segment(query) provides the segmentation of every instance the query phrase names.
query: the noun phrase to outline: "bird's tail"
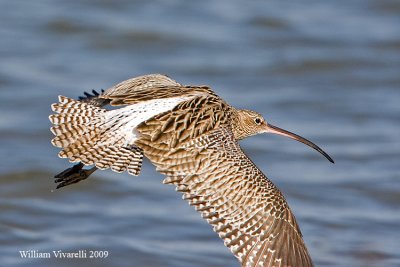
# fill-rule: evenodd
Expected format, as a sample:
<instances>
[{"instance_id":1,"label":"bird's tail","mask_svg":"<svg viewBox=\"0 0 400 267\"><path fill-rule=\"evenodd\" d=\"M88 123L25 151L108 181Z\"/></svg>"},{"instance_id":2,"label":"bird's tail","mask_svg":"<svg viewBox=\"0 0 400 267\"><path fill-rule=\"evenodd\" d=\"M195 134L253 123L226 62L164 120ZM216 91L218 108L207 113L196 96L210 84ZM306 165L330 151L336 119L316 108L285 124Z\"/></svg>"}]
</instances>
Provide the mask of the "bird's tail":
<instances>
[{"instance_id":1,"label":"bird's tail","mask_svg":"<svg viewBox=\"0 0 400 267\"><path fill-rule=\"evenodd\" d=\"M62 148L59 154L60 158L69 158L70 162L81 162L87 165L91 165L95 164L99 169L105 169L110 168L114 171L118 172L122 172L126 170L133 175L137 175L140 173L143 156L142 150L134 145L127 145L123 133L118 131L118 125L108 124L106 116L108 110L87 103L72 99L63 96L59 96L59 103L52 104L52 110L56 113L49 116L52 125L51 130L55 137L51 140L54 146Z\"/></svg>"}]
</instances>

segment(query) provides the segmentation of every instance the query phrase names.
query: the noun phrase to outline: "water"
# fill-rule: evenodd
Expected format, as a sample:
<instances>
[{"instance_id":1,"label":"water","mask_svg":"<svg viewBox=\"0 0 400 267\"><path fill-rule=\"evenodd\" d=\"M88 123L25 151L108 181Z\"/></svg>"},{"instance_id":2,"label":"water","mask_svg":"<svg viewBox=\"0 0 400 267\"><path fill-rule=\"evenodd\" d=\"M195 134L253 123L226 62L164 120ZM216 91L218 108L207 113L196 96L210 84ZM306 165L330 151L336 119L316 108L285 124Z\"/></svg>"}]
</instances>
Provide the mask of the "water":
<instances>
[{"instance_id":1,"label":"water","mask_svg":"<svg viewBox=\"0 0 400 267\"><path fill-rule=\"evenodd\" d=\"M106 88L126 78L148 73L166 73L181 83L210 85L231 104L260 111L271 123L307 137L325 149L337 162L333 165L305 146L281 137L257 136L242 142L243 148L284 193L299 222L310 252L317 266L400 266L399 240L400 236L400 140L400 3L394 0L286 1L99 1L0 1L0 8L0 193L0 258L2 266L172 266L239 266L234 258L199 215L181 199L171 186L161 185L161 177L147 161L140 178L106 171L98 172L88 180L61 190L56 190L51 176L69 166L66 160L57 158L58 150L51 146L48 116L59 94L77 98L84 90ZM107 259L21 259L19 250L36 250L40 252L90 250L109 251Z\"/></svg>"}]
</instances>

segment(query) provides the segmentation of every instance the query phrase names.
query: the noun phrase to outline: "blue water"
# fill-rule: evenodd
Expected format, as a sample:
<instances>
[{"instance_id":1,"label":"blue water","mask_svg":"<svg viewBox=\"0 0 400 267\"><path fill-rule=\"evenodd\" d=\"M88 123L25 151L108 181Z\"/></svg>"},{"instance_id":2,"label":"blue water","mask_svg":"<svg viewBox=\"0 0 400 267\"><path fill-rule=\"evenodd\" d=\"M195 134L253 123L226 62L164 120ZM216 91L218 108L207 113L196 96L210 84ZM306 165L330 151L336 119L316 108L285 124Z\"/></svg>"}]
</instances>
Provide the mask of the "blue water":
<instances>
[{"instance_id":1,"label":"blue water","mask_svg":"<svg viewBox=\"0 0 400 267\"><path fill-rule=\"evenodd\" d=\"M272 123L311 139L329 153L337 163L333 165L307 147L282 137L265 135L249 138L241 143L244 150L284 193L300 224L305 240L316 266L400 266L400 4L397 0L279 1L124 1L99 0L89 1L0 1L0 261L2 266L238 266L237 262L212 230L172 187L161 184L162 177L147 160L141 176L137 177L105 171L97 172L87 181L56 191L52 176L70 165L67 161L57 157L58 149L51 146L48 116L51 112L50 104L56 101L59 94L77 98L85 90L107 88L124 79L148 73L165 73L183 84L207 84L235 107L257 110ZM20 257L19 250L35 250L40 252L89 250L108 251L109 255L106 259L26 259Z\"/></svg>"}]
</instances>

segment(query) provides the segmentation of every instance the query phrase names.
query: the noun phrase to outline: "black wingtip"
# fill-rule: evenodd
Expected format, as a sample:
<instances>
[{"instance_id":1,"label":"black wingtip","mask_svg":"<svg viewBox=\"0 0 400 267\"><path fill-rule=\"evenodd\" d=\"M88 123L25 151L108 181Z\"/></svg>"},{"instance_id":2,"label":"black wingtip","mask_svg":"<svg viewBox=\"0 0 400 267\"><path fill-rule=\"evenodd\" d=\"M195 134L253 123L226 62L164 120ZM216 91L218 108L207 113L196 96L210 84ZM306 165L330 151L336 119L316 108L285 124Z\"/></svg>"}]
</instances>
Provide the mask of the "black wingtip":
<instances>
[{"instance_id":1,"label":"black wingtip","mask_svg":"<svg viewBox=\"0 0 400 267\"><path fill-rule=\"evenodd\" d=\"M99 97L100 95L104 93L104 89L101 89L101 93L97 92L96 90L92 89L92 94L85 91L83 94L84 94L84 96L80 96L77 98L81 101L87 101L93 98Z\"/></svg>"}]
</instances>

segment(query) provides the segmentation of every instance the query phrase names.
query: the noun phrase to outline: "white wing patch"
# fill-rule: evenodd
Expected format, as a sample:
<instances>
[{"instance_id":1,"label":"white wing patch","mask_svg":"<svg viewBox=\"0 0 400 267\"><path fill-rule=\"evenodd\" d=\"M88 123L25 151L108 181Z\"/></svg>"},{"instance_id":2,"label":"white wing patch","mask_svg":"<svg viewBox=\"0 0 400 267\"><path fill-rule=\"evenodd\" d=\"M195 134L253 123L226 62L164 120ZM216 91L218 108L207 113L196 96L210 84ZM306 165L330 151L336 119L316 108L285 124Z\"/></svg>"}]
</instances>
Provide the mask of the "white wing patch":
<instances>
[{"instance_id":1,"label":"white wing patch","mask_svg":"<svg viewBox=\"0 0 400 267\"><path fill-rule=\"evenodd\" d=\"M101 128L113 130L113 135L117 137L122 137L125 141L123 146L128 146L129 144L133 144L137 137L135 129L141 123L159 114L172 109L181 102L188 100L195 96L188 96L186 97L180 97L157 99L142 102L117 109L108 111L102 114L101 123Z\"/></svg>"},{"instance_id":2,"label":"white wing patch","mask_svg":"<svg viewBox=\"0 0 400 267\"><path fill-rule=\"evenodd\" d=\"M51 129L55 136L52 141L53 145L62 148L59 154L60 157L67 158L72 162L81 162L88 166L94 164L101 169L111 168L112 170L120 172L125 170L134 175L138 175L140 171L143 154L134 144L137 137L136 127L141 123L159 114L172 109L180 103L196 96L194 95L190 96L159 99L155 99L127 106L113 110L107 110L95 107L87 103L82 102L62 96L59 97L60 102L52 105L52 110L57 113L49 116L50 120L54 125Z\"/></svg>"}]
</instances>

